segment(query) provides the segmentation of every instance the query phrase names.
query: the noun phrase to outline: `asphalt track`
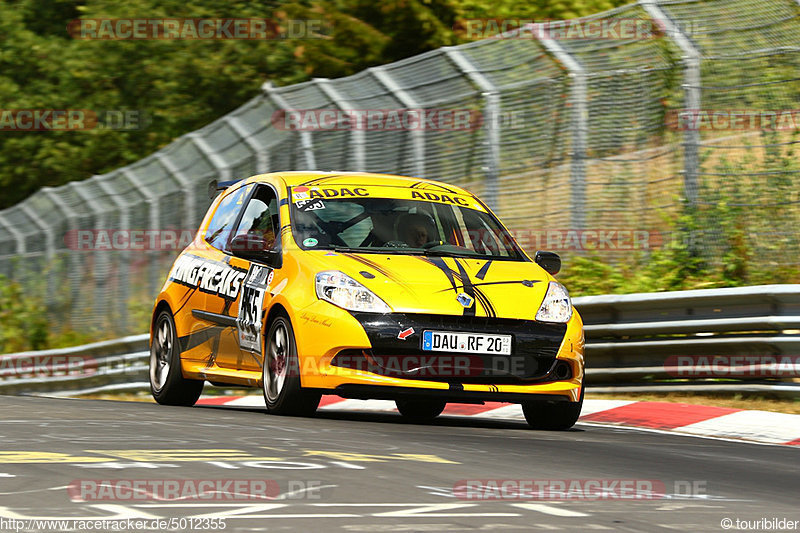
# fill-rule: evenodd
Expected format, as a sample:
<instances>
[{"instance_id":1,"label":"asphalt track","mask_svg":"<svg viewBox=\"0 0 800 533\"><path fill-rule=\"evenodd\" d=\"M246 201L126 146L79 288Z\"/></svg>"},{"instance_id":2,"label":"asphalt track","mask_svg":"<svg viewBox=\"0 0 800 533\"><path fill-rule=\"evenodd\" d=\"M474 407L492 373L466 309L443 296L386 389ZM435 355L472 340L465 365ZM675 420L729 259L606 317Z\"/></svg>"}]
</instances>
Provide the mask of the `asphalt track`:
<instances>
[{"instance_id":1,"label":"asphalt track","mask_svg":"<svg viewBox=\"0 0 800 533\"><path fill-rule=\"evenodd\" d=\"M224 518L227 531L723 531L722 519L740 520L779 519L800 520L800 452L797 448L724 441L621 428L581 425L568 432L531 431L524 423L443 416L432 425L405 424L399 415L387 413L324 412L310 419L268 416L260 409L205 406L186 408L127 402L0 396L0 531L14 530L7 520L44 519ZM66 488L78 480L121 480L275 479L280 490L276 499L264 501L108 500L75 501ZM665 493L652 499L537 499L475 500L453 494L459 480L652 480L662 484Z\"/></svg>"}]
</instances>

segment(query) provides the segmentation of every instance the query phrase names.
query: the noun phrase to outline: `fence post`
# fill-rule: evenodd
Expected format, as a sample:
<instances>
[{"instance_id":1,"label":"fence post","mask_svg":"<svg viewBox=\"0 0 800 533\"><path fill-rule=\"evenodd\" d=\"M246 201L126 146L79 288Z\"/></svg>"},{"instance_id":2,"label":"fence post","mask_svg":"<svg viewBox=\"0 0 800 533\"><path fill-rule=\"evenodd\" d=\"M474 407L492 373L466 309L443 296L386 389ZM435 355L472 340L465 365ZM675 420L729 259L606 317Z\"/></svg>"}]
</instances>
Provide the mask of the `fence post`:
<instances>
[{"instance_id":1,"label":"fence post","mask_svg":"<svg viewBox=\"0 0 800 533\"><path fill-rule=\"evenodd\" d=\"M300 131L299 133L301 144L303 151L307 170L312 170L316 169L316 163L313 148L313 143L310 131ZM269 81L262 84L262 90L273 102L279 108L287 111L292 109L283 97L278 93L273 85Z\"/></svg>"},{"instance_id":2,"label":"fence post","mask_svg":"<svg viewBox=\"0 0 800 533\"><path fill-rule=\"evenodd\" d=\"M45 235L45 251L44 260L39 271L40 276L45 274L45 269L51 267L53 262L55 244L54 239L53 230L28 204L24 202L18 205L22 211L34 222ZM46 288L47 294L55 294L55 276L48 275ZM49 298L44 298L48 307L48 311L50 311L52 302Z\"/></svg>"},{"instance_id":3,"label":"fence post","mask_svg":"<svg viewBox=\"0 0 800 533\"><path fill-rule=\"evenodd\" d=\"M219 177L223 180L228 180L233 177L231 168L219 155L215 149L202 137L198 133L194 132L186 135L187 138L192 142L215 169Z\"/></svg>"},{"instance_id":4,"label":"fence post","mask_svg":"<svg viewBox=\"0 0 800 533\"><path fill-rule=\"evenodd\" d=\"M29 206L25 202L18 204L22 212L27 216L39 227L45 235L45 256L48 260L52 258L54 251L54 241L52 228L44 222L40 216Z\"/></svg>"},{"instance_id":5,"label":"fence post","mask_svg":"<svg viewBox=\"0 0 800 533\"><path fill-rule=\"evenodd\" d=\"M269 155L267 149L258 142L251 136L248 135L246 130L237 116L226 115L224 119L230 127L248 146L255 153L256 162L255 174L266 173L270 171L269 164Z\"/></svg>"},{"instance_id":6,"label":"fence post","mask_svg":"<svg viewBox=\"0 0 800 533\"><path fill-rule=\"evenodd\" d=\"M4 216L0 211L0 223L2 223L14 237L16 242L17 250L17 254L21 255L26 253L26 245L24 235L15 228L10 222L6 221Z\"/></svg>"},{"instance_id":7,"label":"fence post","mask_svg":"<svg viewBox=\"0 0 800 533\"><path fill-rule=\"evenodd\" d=\"M145 196L147 204L149 205L149 228L145 228L148 232L160 230L161 228L159 197L149 188L141 182L136 174L128 167L123 167L120 172L136 189L140 193ZM160 274L160 266L158 262L158 250L148 250L144 253L149 256L148 283L151 295L155 296L159 284Z\"/></svg>"},{"instance_id":8,"label":"fence post","mask_svg":"<svg viewBox=\"0 0 800 533\"><path fill-rule=\"evenodd\" d=\"M71 231L77 231L78 227L76 222L77 218L77 213L50 187L42 187L42 193L49 197L54 204L62 211ZM68 268L68 272L76 273L80 271L80 262L78 258L79 250L65 250L69 257ZM74 302L77 294L79 285L81 281L78 276L72 276L70 291L71 301Z\"/></svg>"},{"instance_id":9,"label":"fence post","mask_svg":"<svg viewBox=\"0 0 800 533\"><path fill-rule=\"evenodd\" d=\"M171 176L178 182L182 189L181 191L185 198L185 207L184 220L188 227L186 228L180 228L181 230L188 229L193 225L196 215L197 208L196 197L196 184L187 176L181 171L177 167L169 158L169 157L161 152L155 152L155 158L167 172Z\"/></svg>"},{"instance_id":10,"label":"fence post","mask_svg":"<svg viewBox=\"0 0 800 533\"><path fill-rule=\"evenodd\" d=\"M382 85L391 92L394 97L407 109L421 109L419 103L406 91L401 88L383 67L371 67L368 70L377 80ZM410 130L412 143L413 157L413 174L417 177L425 177L425 133L422 127Z\"/></svg>"},{"instance_id":11,"label":"fence post","mask_svg":"<svg viewBox=\"0 0 800 533\"><path fill-rule=\"evenodd\" d=\"M95 248L93 253L94 257L93 271L95 276L95 295L93 301L93 308L96 318L101 315L106 315L101 306L105 306L107 301L106 295L101 292L98 276L108 271L106 258L101 250ZM85 192L78 182L70 182L66 185L73 190L75 194L89 206L94 216L93 223L96 224L94 230L103 229L111 229L99 227L107 225L103 209L99 208L99 205L93 197ZM98 312L98 307L100 307L102 312Z\"/></svg>"},{"instance_id":12,"label":"fence post","mask_svg":"<svg viewBox=\"0 0 800 533\"><path fill-rule=\"evenodd\" d=\"M1 211L0 214L0 223L13 235L16 242L16 252L19 257L26 253L26 245L24 235L9 222L5 218ZM10 277L14 277L15 271L15 265L12 264L9 270L10 274Z\"/></svg>"},{"instance_id":13,"label":"fence post","mask_svg":"<svg viewBox=\"0 0 800 533\"><path fill-rule=\"evenodd\" d=\"M118 275L121 281L119 285L120 289L120 293L117 298L117 302L122 330L127 334L129 325L128 318L128 302L130 285L129 280L130 250L121 250L118 259ZM104 181L103 176L98 175L91 178L96 181L97 185L104 190L120 210L120 229L130 230L130 209L128 204L121 200L117 191L112 188L112 186ZM97 318L102 319L108 319L107 313ZM100 272L102 275L102 270L98 270L96 265L95 273ZM97 250L98 254L102 254L103 250ZM96 284L100 281L96 276L95 280ZM104 284L109 280L103 280ZM76 186L76 191L80 188ZM99 291L99 286L95 286ZM107 299L107 295L102 296Z\"/></svg>"},{"instance_id":14,"label":"fence post","mask_svg":"<svg viewBox=\"0 0 800 533\"><path fill-rule=\"evenodd\" d=\"M485 195L487 204L494 209L498 209L498 183L500 168L500 93L496 86L481 72L475 66L461 51L453 47L444 47L443 50L446 57L462 71L480 90L484 101L484 122L486 129L486 141L487 147L484 171L486 175L486 191Z\"/></svg>"},{"instance_id":15,"label":"fence post","mask_svg":"<svg viewBox=\"0 0 800 533\"><path fill-rule=\"evenodd\" d=\"M586 163L588 128L587 88L586 71L579 61L566 51L557 40L550 38L548 25L535 24L526 26L538 40L546 50L552 54L567 69L572 80L570 95L570 102L572 110L571 166L570 177L571 199L571 212L573 216L573 224L577 230L585 229L586 223L585 217L586 203Z\"/></svg>"},{"instance_id":16,"label":"fence post","mask_svg":"<svg viewBox=\"0 0 800 533\"><path fill-rule=\"evenodd\" d=\"M655 20L659 21L668 37L678 46L683 55L682 59L684 64L684 81L683 85L685 102L683 112L698 113L701 107L701 54L694 44L668 16L654 0L637 0L643 9ZM698 190L699 156L700 136L699 127L686 128L684 135L684 191L688 206L692 208L697 204Z\"/></svg>"},{"instance_id":17,"label":"fence post","mask_svg":"<svg viewBox=\"0 0 800 533\"><path fill-rule=\"evenodd\" d=\"M365 141L364 132L361 127L354 127L352 131L351 146L351 151L355 168L347 170L365 171ZM350 102L344 99L328 78L314 78L313 80L328 97L340 110L344 111L355 110Z\"/></svg>"}]
</instances>

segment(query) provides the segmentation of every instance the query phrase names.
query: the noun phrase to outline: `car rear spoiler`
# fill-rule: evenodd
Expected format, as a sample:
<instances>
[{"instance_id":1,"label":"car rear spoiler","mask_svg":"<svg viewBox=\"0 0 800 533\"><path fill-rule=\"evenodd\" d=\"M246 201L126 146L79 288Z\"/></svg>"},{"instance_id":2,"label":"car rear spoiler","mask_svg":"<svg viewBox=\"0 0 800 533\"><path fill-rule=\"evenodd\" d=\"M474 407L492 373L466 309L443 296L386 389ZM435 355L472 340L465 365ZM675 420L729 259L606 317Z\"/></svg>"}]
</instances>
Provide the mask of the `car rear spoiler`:
<instances>
[{"instance_id":1,"label":"car rear spoiler","mask_svg":"<svg viewBox=\"0 0 800 533\"><path fill-rule=\"evenodd\" d=\"M225 181L221 181L213 180L209 183L208 190L209 198L213 199L218 193L235 184L242 180L243 178L233 180Z\"/></svg>"}]
</instances>

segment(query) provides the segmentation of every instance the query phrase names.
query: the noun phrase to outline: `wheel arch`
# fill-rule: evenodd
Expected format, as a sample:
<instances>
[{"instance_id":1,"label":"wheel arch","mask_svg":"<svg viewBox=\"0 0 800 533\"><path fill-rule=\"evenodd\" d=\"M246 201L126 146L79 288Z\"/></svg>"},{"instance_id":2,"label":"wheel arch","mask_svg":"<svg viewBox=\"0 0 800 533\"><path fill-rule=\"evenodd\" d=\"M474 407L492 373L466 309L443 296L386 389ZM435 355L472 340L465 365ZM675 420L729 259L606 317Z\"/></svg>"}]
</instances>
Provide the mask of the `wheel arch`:
<instances>
[{"instance_id":1,"label":"wheel arch","mask_svg":"<svg viewBox=\"0 0 800 533\"><path fill-rule=\"evenodd\" d=\"M151 317L150 326L150 339L151 343L156 320L158 316L162 311L166 310L172 314L174 320L174 314L171 306L169 302L164 298L160 298L156 303Z\"/></svg>"},{"instance_id":2,"label":"wheel arch","mask_svg":"<svg viewBox=\"0 0 800 533\"><path fill-rule=\"evenodd\" d=\"M289 311L287 307L284 303L279 301L280 302L275 302L271 305L267 314L264 321L264 328L265 333L268 330L269 326L275 318L275 317L279 315L283 315L292 321L291 313Z\"/></svg>"}]
</instances>

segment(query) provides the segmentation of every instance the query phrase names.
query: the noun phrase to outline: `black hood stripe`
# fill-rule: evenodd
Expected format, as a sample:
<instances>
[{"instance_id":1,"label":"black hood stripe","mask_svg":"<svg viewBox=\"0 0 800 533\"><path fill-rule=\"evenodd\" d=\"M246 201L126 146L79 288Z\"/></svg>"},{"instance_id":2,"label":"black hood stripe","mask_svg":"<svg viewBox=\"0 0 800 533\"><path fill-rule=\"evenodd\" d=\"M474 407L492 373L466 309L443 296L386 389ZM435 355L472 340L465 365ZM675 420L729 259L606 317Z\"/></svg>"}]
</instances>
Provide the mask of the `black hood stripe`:
<instances>
[{"instance_id":1,"label":"black hood stripe","mask_svg":"<svg viewBox=\"0 0 800 533\"><path fill-rule=\"evenodd\" d=\"M507 281L500 281L488 282L472 283L472 287L476 287L494 285L505 285L522 284L528 286L526 283L534 284L540 282L537 280L511 280ZM451 289L444 289L438 292L444 292ZM463 288L463 286L456 286L457 289Z\"/></svg>"},{"instance_id":2,"label":"black hood stripe","mask_svg":"<svg viewBox=\"0 0 800 533\"><path fill-rule=\"evenodd\" d=\"M486 295L472 284L470 279L462 265L457 260L453 259L461 272L454 272L445 262L443 258L437 257L420 257L420 259L434 265L446 274L451 284L451 289L443 289L441 292L452 290L457 293L459 289L463 289L465 293L478 301L485 311L488 317L495 317L496 313L491 303ZM465 316L475 316L475 305L464 311Z\"/></svg>"},{"instance_id":3,"label":"black hood stripe","mask_svg":"<svg viewBox=\"0 0 800 533\"><path fill-rule=\"evenodd\" d=\"M462 283L464 292L474 300L478 300L480 298L477 294L466 271L463 266L455 257L453 260L459 271L460 282ZM473 305L464 309L464 316L475 316L477 307L473 302ZM488 311L483 304L483 301L481 301L482 306Z\"/></svg>"},{"instance_id":4,"label":"black hood stripe","mask_svg":"<svg viewBox=\"0 0 800 533\"><path fill-rule=\"evenodd\" d=\"M462 278L463 287L466 293L476 298L480 302L488 317L496 317L496 312L487 295L477 288L477 284L472 283L465 269L459 260L454 258L454 261L458 267Z\"/></svg>"},{"instance_id":5,"label":"black hood stripe","mask_svg":"<svg viewBox=\"0 0 800 533\"><path fill-rule=\"evenodd\" d=\"M439 268L443 272L444 272L448 279L454 292L457 292L457 286L454 277L457 274L451 270L447 265L442 258L434 257L430 258L424 257L420 257L420 259Z\"/></svg>"},{"instance_id":6,"label":"black hood stripe","mask_svg":"<svg viewBox=\"0 0 800 533\"><path fill-rule=\"evenodd\" d=\"M406 284L403 280L399 278L390 271L385 269L385 268L376 262L366 258L350 253L340 253L345 256L373 269L387 278L403 287L406 291L412 292L412 288Z\"/></svg>"},{"instance_id":7,"label":"black hood stripe","mask_svg":"<svg viewBox=\"0 0 800 533\"><path fill-rule=\"evenodd\" d=\"M491 259L485 263L476 275L477 280L478 279L483 280L487 274L490 267L492 263Z\"/></svg>"}]
</instances>

